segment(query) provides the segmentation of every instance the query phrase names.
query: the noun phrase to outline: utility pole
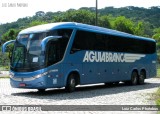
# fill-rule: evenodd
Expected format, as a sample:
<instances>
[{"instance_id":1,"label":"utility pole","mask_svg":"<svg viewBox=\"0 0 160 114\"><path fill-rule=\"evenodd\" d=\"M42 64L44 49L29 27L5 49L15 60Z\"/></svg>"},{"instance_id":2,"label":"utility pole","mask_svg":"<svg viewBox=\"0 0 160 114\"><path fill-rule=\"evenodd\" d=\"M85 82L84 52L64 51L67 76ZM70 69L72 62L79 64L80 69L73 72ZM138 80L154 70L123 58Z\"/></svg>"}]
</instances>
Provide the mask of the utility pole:
<instances>
[{"instance_id":1,"label":"utility pole","mask_svg":"<svg viewBox=\"0 0 160 114\"><path fill-rule=\"evenodd\" d=\"M95 24L97 27L98 23L98 0L96 0L96 17Z\"/></svg>"}]
</instances>

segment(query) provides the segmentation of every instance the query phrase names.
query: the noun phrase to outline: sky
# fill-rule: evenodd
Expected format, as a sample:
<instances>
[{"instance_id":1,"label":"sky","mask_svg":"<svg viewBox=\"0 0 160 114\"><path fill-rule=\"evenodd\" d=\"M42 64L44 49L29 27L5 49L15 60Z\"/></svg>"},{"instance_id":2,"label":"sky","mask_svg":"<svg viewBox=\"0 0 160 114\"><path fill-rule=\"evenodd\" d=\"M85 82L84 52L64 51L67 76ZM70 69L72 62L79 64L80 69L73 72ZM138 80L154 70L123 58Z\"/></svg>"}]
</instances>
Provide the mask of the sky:
<instances>
[{"instance_id":1,"label":"sky","mask_svg":"<svg viewBox=\"0 0 160 114\"><path fill-rule=\"evenodd\" d=\"M97 0L0 0L0 24L2 24L17 21L18 18L24 18L22 17L32 16L38 11L42 11L46 12L50 11L52 12L61 11L65 11L69 9L78 9L82 7L95 7L95 1ZM132 6L148 8L154 6L160 6L160 0L98 0L98 9L104 8L107 7L112 6L116 8L128 6Z\"/></svg>"}]
</instances>

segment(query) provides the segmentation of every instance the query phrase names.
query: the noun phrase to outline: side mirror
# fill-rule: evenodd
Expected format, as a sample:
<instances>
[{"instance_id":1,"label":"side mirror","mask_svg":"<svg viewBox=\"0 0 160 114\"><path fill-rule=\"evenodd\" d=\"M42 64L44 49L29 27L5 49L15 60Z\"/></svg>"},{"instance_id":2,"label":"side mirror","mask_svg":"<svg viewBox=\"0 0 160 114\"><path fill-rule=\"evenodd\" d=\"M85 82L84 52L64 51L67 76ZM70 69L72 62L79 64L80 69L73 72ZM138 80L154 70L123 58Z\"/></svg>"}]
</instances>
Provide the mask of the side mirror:
<instances>
[{"instance_id":1,"label":"side mirror","mask_svg":"<svg viewBox=\"0 0 160 114\"><path fill-rule=\"evenodd\" d=\"M10 44L15 42L15 40L11 40L6 42L2 45L2 53L4 54L6 51L6 47Z\"/></svg>"},{"instance_id":2,"label":"side mirror","mask_svg":"<svg viewBox=\"0 0 160 114\"><path fill-rule=\"evenodd\" d=\"M14 43L15 41L16 40L12 40L5 42L2 46L2 54L4 55L6 51L6 47L10 44ZM11 60L12 54L10 51L8 56L9 60Z\"/></svg>"},{"instance_id":3,"label":"side mirror","mask_svg":"<svg viewBox=\"0 0 160 114\"><path fill-rule=\"evenodd\" d=\"M46 45L50 40L56 40L60 38L62 38L62 36L47 36L49 37L45 37L41 42L41 46L42 50L43 53L45 51Z\"/></svg>"}]
</instances>

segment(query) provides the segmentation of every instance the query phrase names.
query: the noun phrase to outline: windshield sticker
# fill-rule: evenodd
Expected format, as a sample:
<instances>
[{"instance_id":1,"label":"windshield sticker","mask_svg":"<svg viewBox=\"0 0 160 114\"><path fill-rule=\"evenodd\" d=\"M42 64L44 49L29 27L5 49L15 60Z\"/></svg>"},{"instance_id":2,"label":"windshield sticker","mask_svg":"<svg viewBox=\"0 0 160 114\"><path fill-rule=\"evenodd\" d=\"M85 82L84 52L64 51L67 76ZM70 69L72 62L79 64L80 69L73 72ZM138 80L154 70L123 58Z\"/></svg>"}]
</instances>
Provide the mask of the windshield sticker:
<instances>
[{"instance_id":1,"label":"windshield sticker","mask_svg":"<svg viewBox=\"0 0 160 114\"><path fill-rule=\"evenodd\" d=\"M34 34L30 34L29 38L31 38L29 39L33 38Z\"/></svg>"},{"instance_id":2,"label":"windshield sticker","mask_svg":"<svg viewBox=\"0 0 160 114\"><path fill-rule=\"evenodd\" d=\"M38 62L38 57L34 57L32 62Z\"/></svg>"}]
</instances>

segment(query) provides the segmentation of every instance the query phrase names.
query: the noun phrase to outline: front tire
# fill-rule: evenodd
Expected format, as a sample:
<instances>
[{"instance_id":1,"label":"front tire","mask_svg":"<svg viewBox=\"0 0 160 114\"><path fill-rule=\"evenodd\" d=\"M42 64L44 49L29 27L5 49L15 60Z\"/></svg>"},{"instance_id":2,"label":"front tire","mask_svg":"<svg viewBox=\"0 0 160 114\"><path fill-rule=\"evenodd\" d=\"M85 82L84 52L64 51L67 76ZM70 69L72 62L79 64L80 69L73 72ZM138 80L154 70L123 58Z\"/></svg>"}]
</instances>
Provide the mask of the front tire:
<instances>
[{"instance_id":1,"label":"front tire","mask_svg":"<svg viewBox=\"0 0 160 114\"><path fill-rule=\"evenodd\" d=\"M76 79L74 75L75 74L71 74L68 78L66 88L65 88L67 92L71 92L75 91L76 85Z\"/></svg>"}]
</instances>

